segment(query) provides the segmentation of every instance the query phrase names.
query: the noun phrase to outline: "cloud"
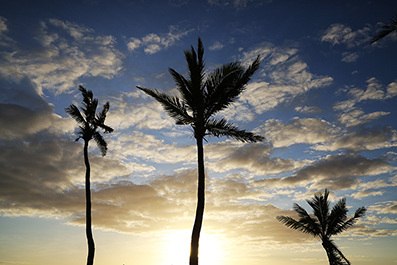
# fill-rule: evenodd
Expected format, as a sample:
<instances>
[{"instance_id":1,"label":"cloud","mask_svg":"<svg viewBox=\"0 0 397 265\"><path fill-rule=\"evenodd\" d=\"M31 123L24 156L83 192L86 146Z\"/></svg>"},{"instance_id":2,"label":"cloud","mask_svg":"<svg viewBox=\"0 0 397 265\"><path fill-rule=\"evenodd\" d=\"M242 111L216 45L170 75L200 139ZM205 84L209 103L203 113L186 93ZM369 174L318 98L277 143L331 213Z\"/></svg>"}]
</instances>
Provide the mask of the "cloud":
<instances>
[{"instance_id":1,"label":"cloud","mask_svg":"<svg viewBox=\"0 0 397 265\"><path fill-rule=\"evenodd\" d=\"M334 136L332 140L327 143L322 143L317 145L312 148L316 150L327 151L335 151L340 149L345 148L351 151L358 152L366 150L373 150L392 147L397 146L397 132L389 126L379 128L375 127L373 128L361 128L357 131L355 131Z\"/></svg>"},{"instance_id":2,"label":"cloud","mask_svg":"<svg viewBox=\"0 0 397 265\"><path fill-rule=\"evenodd\" d=\"M306 106L302 107L296 107L295 110L296 112L305 113L311 114L312 113L317 113L321 112L321 109L319 107L313 106Z\"/></svg>"},{"instance_id":3,"label":"cloud","mask_svg":"<svg viewBox=\"0 0 397 265\"><path fill-rule=\"evenodd\" d=\"M372 31L371 27L367 26L361 29L354 31L348 26L339 23L335 23L330 26L319 39L323 42L329 42L333 45L345 44L349 48L361 45L370 41Z\"/></svg>"},{"instance_id":4,"label":"cloud","mask_svg":"<svg viewBox=\"0 0 397 265\"><path fill-rule=\"evenodd\" d=\"M384 202L379 202L375 204L368 207L368 211L373 212L375 212L379 214L387 214L391 213L393 214L397 214L397 201L386 201Z\"/></svg>"},{"instance_id":5,"label":"cloud","mask_svg":"<svg viewBox=\"0 0 397 265\"><path fill-rule=\"evenodd\" d=\"M356 109L339 115L338 119L341 123L346 125L346 127L350 127L364 124L369 123L382 117L390 114L390 112L379 111L366 114L362 110Z\"/></svg>"},{"instance_id":6,"label":"cloud","mask_svg":"<svg viewBox=\"0 0 397 265\"><path fill-rule=\"evenodd\" d=\"M143 161L158 163L178 163L195 164L196 158L195 149L195 145L181 146L175 143L167 144L162 140L157 139L155 136L136 131L129 134L125 134L118 137L117 141L111 142L115 153L124 158L131 157L139 158Z\"/></svg>"},{"instance_id":7,"label":"cloud","mask_svg":"<svg viewBox=\"0 0 397 265\"><path fill-rule=\"evenodd\" d=\"M328 188L332 190L340 190L354 188L359 184L359 177L377 175L390 172L394 169L390 164L383 160L378 158L374 159L369 159L356 154L341 154L337 155L329 155L306 167L297 170L293 175L281 178L267 178L253 182L256 186L277 187L284 187L303 186L312 183L309 189L319 189Z\"/></svg>"},{"instance_id":8,"label":"cloud","mask_svg":"<svg viewBox=\"0 0 397 265\"><path fill-rule=\"evenodd\" d=\"M270 3L273 1L271 0L262 1L258 0L208 0L208 3L211 5L226 6L232 6L235 8L244 8L251 4L251 3L257 5L262 5L265 1L266 3Z\"/></svg>"},{"instance_id":9,"label":"cloud","mask_svg":"<svg viewBox=\"0 0 397 265\"><path fill-rule=\"evenodd\" d=\"M298 162L291 159L271 158L270 155L271 147L265 144L249 144L238 148L234 148L231 146L225 145L225 143L206 145L206 153L210 158L214 156L217 157L216 162L208 162L208 168L217 172L224 172L236 169L244 169L256 174L277 174L290 171L305 164L305 162Z\"/></svg>"},{"instance_id":10,"label":"cloud","mask_svg":"<svg viewBox=\"0 0 397 265\"><path fill-rule=\"evenodd\" d=\"M39 46L33 50L25 50L14 46L14 51L1 53L0 74L1 75L17 82L28 76L37 87L37 93L43 96L43 89L55 91L56 94L66 92L72 87L76 86L79 78L89 76L98 76L110 79L119 73L122 68L122 53L115 48L116 42L114 36L96 35L92 29L70 22L66 22L55 19L51 19L46 22L42 22L39 29L34 37Z\"/></svg>"},{"instance_id":11,"label":"cloud","mask_svg":"<svg viewBox=\"0 0 397 265\"><path fill-rule=\"evenodd\" d=\"M138 48L143 47L145 53L150 54L154 54L173 45L182 38L190 33L193 29L188 30L184 31L180 30L177 26L170 26L169 32L160 35L160 36L154 33L151 33L139 39L134 37L130 38L126 44L129 51L136 51Z\"/></svg>"},{"instance_id":12,"label":"cloud","mask_svg":"<svg viewBox=\"0 0 397 265\"><path fill-rule=\"evenodd\" d=\"M174 122L164 111L161 105L157 102L152 100L143 104L141 98L147 98L149 97L142 92L138 91L129 93L123 92L118 92L109 99L111 102L111 111L109 111L108 120L109 126L119 130L128 128L133 129L133 128L140 129L157 129L172 128L174 123Z\"/></svg>"},{"instance_id":13,"label":"cloud","mask_svg":"<svg viewBox=\"0 0 397 265\"><path fill-rule=\"evenodd\" d=\"M73 120L69 118L63 118L54 113L53 106L47 103L43 98L36 94L36 86L29 79L25 78L19 82L10 82L1 78L0 79L0 90L1 94L0 99L0 139L12 140L13 139L21 139L32 136L39 132L49 132L53 134L60 135L74 131L75 124Z\"/></svg>"},{"instance_id":14,"label":"cloud","mask_svg":"<svg viewBox=\"0 0 397 265\"><path fill-rule=\"evenodd\" d=\"M303 143L307 144L311 144L322 143L330 141L332 134L336 133L337 129L333 127L330 123L318 118L309 118L305 119L293 118L289 123L285 123L279 120L273 119L267 120L264 125L259 128L259 129L265 137L266 140L270 141L275 148L286 147L296 144Z\"/></svg>"},{"instance_id":15,"label":"cloud","mask_svg":"<svg viewBox=\"0 0 397 265\"><path fill-rule=\"evenodd\" d=\"M216 41L213 45L209 47L209 50L213 50L212 51L216 50L220 50L225 46L218 41Z\"/></svg>"},{"instance_id":16,"label":"cloud","mask_svg":"<svg viewBox=\"0 0 397 265\"><path fill-rule=\"evenodd\" d=\"M393 82L387 85L386 88L375 78L370 78L366 80L367 84L367 88L366 90L354 87L348 88L344 90L351 98L345 101L336 102L334 105L334 110L342 112L338 117L339 121L349 127L360 125L371 122L378 119L391 113L383 111L378 111L366 114L364 111L356 107L356 104L360 102L365 102L371 100L380 100L382 101L390 99L397 95L397 86L395 82Z\"/></svg>"},{"instance_id":17,"label":"cloud","mask_svg":"<svg viewBox=\"0 0 397 265\"><path fill-rule=\"evenodd\" d=\"M312 89L320 88L330 85L333 80L331 77L323 76L318 76L310 73L307 64L301 60L297 54L298 50L296 48L282 47L276 47L272 44L268 43L262 43L248 52L243 52L241 60L246 67L251 63L258 54L262 57L261 70L256 74L251 82L247 86L247 90L241 95L240 100L241 104L247 104L253 107L256 114L261 114L266 111L270 110L283 103L287 103L296 97L305 93Z\"/></svg>"},{"instance_id":18,"label":"cloud","mask_svg":"<svg viewBox=\"0 0 397 265\"><path fill-rule=\"evenodd\" d=\"M343 54L342 52L342 57L343 57L341 61L343 61L349 63L357 61L357 60L359 57L358 53L354 53L344 52Z\"/></svg>"}]
</instances>

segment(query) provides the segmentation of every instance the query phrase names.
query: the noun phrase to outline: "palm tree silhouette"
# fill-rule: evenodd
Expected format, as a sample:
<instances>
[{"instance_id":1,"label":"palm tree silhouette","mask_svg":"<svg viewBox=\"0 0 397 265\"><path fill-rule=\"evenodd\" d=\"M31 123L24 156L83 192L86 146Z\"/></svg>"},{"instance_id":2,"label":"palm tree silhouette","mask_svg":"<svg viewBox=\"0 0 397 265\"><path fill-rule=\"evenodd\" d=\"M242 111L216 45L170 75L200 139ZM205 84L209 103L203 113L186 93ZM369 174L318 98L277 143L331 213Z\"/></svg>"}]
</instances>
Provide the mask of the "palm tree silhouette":
<instances>
[{"instance_id":1,"label":"palm tree silhouette","mask_svg":"<svg viewBox=\"0 0 397 265\"><path fill-rule=\"evenodd\" d=\"M170 68L169 71L173 78L182 97L172 96L154 89L150 89L136 86L141 90L148 94L160 103L168 114L175 120L177 125L190 125L193 130L193 134L196 139L197 147L198 171L198 182L197 205L195 220L192 232L191 242L190 265L198 265L198 256L199 240L204 211L205 199L205 183L204 160L203 140L207 141L205 137L210 136L220 137L224 136L244 142L255 142L263 140L262 136L240 129L236 126L223 118L218 119L213 117L216 114L225 109L236 100L240 94L244 91L253 74L259 69L260 61L259 55L255 60L246 70L239 62L233 62L219 67L206 76L204 69L205 64L203 58L204 50L202 42L199 37L197 51L192 47L184 52L188 67L188 76L187 78Z\"/></svg>"},{"instance_id":2,"label":"palm tree silhouette","mask_svg":"<svg viewBox=\"0 0 397 265\"><path fill-rule=\"evenodd\" d=\"M385 30L382 30L371 40L370 44L372 44L379 40L383 38L394 31L397 31L397 15L393 15L395 16L391 18L389 23L385 24L382 28Z\"/></svg>"},{"instance_id":3,"label":"palm tree silhouette","mask_svg":"<svg viewBox=\"0 0 397 265\"><path fill-rule=\"evenodd\" d=\"M88 248L87 265L92 265L94 260L95 246L92 233L91 201L90 184L90 165L88 157L88 145L90 140L94 139L103 156L105 156L107 151L107 144L102 135L98 132L98 128L104 129L104 133L110 133L114 131L112 128L104 124L109 107L109 101L104 105L103 110L96 115L96 111L98 104L98 100L93 98L93 94L91 90L87 90L82 86L78 86L83 96L83 100L81 109L83 113L72 103L65 111L80 124L77 134L78 136L76 140L83 139L84 141L84 159L86 168L85 181L86 207L86 233Z\"/></svg>"},{"instance_id":4,"label":"palm tree silhouette","mask_svg":"<svg viewBox=\"0 0 397 265\"><path fill-rule=\"evenodd\" d=\"M294 203L293 208L298 214L300 218L299 221L287 216L276 216L278 220L289 228L309 234L322 240L322 245L326 251L329 262L330 265L350 265L350 263L331 239L331 236L337 235L341 233L354 225L358 218L364 216L366 209L364 206L357 209L353 217L347 218L346 198L342 198L329 212L330 204L328 200L329 192L326 188L324 194L315 194L314 198L310 200L306 200L307 202L313 210L313 215L309 215L302 207L295 203Z\"/></svg>"}]
</instances>

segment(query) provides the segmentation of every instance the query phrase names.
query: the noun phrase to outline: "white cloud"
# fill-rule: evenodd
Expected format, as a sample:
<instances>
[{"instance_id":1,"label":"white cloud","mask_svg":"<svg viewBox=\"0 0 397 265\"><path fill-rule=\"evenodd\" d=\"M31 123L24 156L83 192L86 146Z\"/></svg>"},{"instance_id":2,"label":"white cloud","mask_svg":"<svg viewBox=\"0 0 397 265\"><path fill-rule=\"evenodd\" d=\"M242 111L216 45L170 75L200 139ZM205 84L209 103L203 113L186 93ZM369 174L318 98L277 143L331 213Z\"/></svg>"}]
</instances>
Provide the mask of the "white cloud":
<instances>
[{"instance_id":1,"label":"white cloud","mask_svg":"<svg viewBox=\"0 0 397 265\"><path fill-rule=\"evenodd\" d=\"M297 54L298 50L294 48L282 48L276 47L272 44L268 43L263 43L248 52L243 52L241 60L246 67L252 62L257 55L261 55L262 62L260 71L253 77L253 81L247 85L247 91L242 94L240 98L241 102L253 106L256 114L260 114L273 108L281 103L285 103L291 100L297 96L305 93L310 90L330 85L333 80L331 77L323 76L317 76L309 72L307 64L301 60Z\"/></svg>"},{"instance_id":2,"label":"white cloud","mask_svg":"<svg viewBox=\"0 0 397 265\"><path fill-rule=\"evenodd\" d=\"M355 126L368 123L391 113L383 111L378 111L366 114L364 111L354 106L360 102L364 102L370 100L386 100L397 96L397 86L395 82L390 83L385 89L383 85L375 78L372 77L366 80L367 84L366 90L354 87L346 88L344 91L352 98L345 101L336 102L334 105L334 110L343 112L338 117L339 121L349 127Z\"/></svg>"},{"instance_id":3,"label":"white cloud","mask_svg":"<svg viewBox=\"0 0 397 265\"><path fill-rule=\"evenodd\" d=\"M106 78L111 78L119 73L122 68L122 60L123 56L115 47L116 42L113 36L103 36L95 35L93 30L79 25L75 23L65 22L51 18L48 22L41 23L41 27L35 38L41 44L41 48L30 51L17 49L12 52L3 52L0 67L0 74L13 80L20 80L26 76L32 80L36 85L38 94L43 95L43 89L52 90L59 94L67 91L72 87L76 87L79 78L85 76L100 76Z\"/></svg>"},{"instance_id":4,"label":"white cloud","mask_svg":"<svg viewBox=\"0 0 397 265\"><path fill-rule=\"evenodd\" d=\"M209 50L220 50L225 46L222 44L218 41L216 41L213 45L209 47Z\"/></svg>"},{"instance_id":5,"label":"white cloud","mask_svg":"<svg viewBox=\"0 0 397 265\"><path fill-rule=\"evenodd\" d=\"M358 53L353 53L345 52L343 53L342 54L342 61L349 63L357 61L357 60L359 57Z\"/></svg>"},{"instance_id":6,"label":"white cloud","mask_svg":"<svg viewBox=\"0 0 397 265\"><path fill-rule=\"evenodd\" d=\"M295 110L296 112L305 113L317 113L321 112L321 109L319 107L313 106L306 106L302 107L296 107Z\"/></svg>"},{"instance_id":7,"label":"white cloud","mask_svg":"<svg viewBox=\"0 0 397 265\"><path fill-rule=\"evenodd\" d=\"M346 125L346 127L350 127L364 124L369 123L382 117L390 114L390 112L379 111L366 114L365 115L364 111L357 109L353 110L339 115L338 120L342 123Z\"/></svg>"},{"instance_id":8,"label":"white cloud","mask_svg":"<svg viewBox=\"0 0 397 265\"><path fill-rule=\"evenodd\" d=\"M331 140L331 136L337 132L338 130L329 123L324 120L311 118L303 119L293 118L289 123L285 123L279 120L273 119L266 121L264 125L260 127L261 134L263 134L266 140L271 142L274 148L287 147L296 144L302 143L309 144L323 143Z\"/></svg>"},{"instance_id":9,"label":"white cloud","mask_svg":"<svg viewBox=\"0 0 397 265\"><path fill-rule=\"evenodd\" d=\"M136 51L138 48L143 47L145 53L150 54L154 54L173 45L182 38L190 33L193 29L188 30L184 31L180 30L177 26L170 26L169 32L159 35L151 33L141 38L141 39L133 37L128 40L127 44L127 48L131 51Z\"/></svg>"},{"instance_id":10,"label":"white cloud","mask_svg":"<svg viewBox=\"0 0 397 265\"><path fill-rule=\"evenodd\" d=\"M331 25L324 33L321 37L321 41L325 42L329 42L333 45L341 44L345 44L349 48L355 47L360 45L364 43L368 43L371 38L372 29L368 26L358 30L354 31L348 26L341 24L337 23Z\"/></svg>"}]
</instances>

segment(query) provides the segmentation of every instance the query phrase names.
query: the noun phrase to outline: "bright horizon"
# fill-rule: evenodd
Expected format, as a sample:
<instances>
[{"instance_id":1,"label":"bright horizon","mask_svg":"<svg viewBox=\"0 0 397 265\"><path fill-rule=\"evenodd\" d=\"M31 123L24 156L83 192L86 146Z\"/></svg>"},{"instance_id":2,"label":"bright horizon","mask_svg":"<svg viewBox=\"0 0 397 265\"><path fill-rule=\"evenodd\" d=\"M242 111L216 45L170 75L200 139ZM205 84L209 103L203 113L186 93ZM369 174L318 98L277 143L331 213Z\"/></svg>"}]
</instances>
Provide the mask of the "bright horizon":
<instances>
[{"instance_id":1,"label":"bright horizon","mask_svg":"<svg viewBox=\"0 0 397 265\"><path fill-rule=\"evenodd\" d=\"M292 207L294 202L311 212L305 200L328 188L332 205L345 196L350 215L361 206L367 207L367 213L355 226L333 239L352 265L397 265L397 107L397 33L392 34L372 45L368 43L397 11L397 1L342 1L222 0L116 1L98 0L64 1L30 1L16 0L3 2L0 11L0 244L0 264L59 265L86 264L86 256L83 142L74 142L77 123L64 111L71 103L80 106L82 98L77 86L92 90L101 108L107 100L111 104L106 123L116 131L106 136L109 152L103 158L92 140L89 149L91 166L93 231L96 248L94 265L187 265L196 204L197 163L195 140L188 126L177 126L159 104L136 88L140 86L157 89L172 94L177 92L169 67L185 75L186 65L183 51L197 46L198 36L203 40L207 73L226 63L240 61L247 67L259 54L262 59L261 66L237 102L221 113L228 121L266 137L263 143L247 144L224 138L210 138L204 143L206 178L206 202L200 247L199 261L201 265L254 265L265 264L328 265L326 253L318 240L286 227L276 220L277 215L295 216Z\"/></svg>"}]
</instances>

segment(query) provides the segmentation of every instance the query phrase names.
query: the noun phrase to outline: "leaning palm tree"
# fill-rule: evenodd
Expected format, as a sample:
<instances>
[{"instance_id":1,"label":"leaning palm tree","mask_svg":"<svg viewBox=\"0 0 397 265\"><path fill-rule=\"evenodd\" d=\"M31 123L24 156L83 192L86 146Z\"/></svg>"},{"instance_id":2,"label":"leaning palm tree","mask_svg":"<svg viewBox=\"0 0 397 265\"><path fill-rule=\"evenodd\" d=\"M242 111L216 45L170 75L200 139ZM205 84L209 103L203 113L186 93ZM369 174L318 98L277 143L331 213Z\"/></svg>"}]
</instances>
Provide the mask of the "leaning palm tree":
<instances>
[{"instance_id":1,"label":"leaning palm tree","mask_svg":"<svg viewBox=\"0 0 397 265\"><path fill-rule=\"evenodd\" d=\"M98 130L100 128L104 130L104 133L110 133L114 131L112 128L104 124L109 107L109 101L104 105L103 110L96 114L98 104L98 100L93 98L93 94L91 90L87 90L82 86L78 86L83 96L82 108L80 107L81 111L72 103L65 111L80 124L79 128L77 132L77 142L80 138L84 140L84 159L86 168L85 181L86 207L86 233L88 248L87 265L92 265L94 260L95 246L92 233L91 203L90 180L90 165L88 157L88 145L90 140L93 138L104 157L107 151L107 143Z\"/></svg>"},{"instance_id":2,"label":"leaning palm tree","mask_svg":"<svg viewBox=\"0 0 397 265\"><path fill-rule=\"evenodd\" d=\"M302 207L295 203L293 208L297 213L300 218L298 221L288 216L276 216L277 219L288 227L311 235L322 240L322 245L326 252L330 265L350 265L350 263L331 239L332 236L337 235L341 233L354 225L358 218L364 216L366 209L364 206L357 209L354 215L348 219L347 217L346 198L342 198L332 209L330 213L330 204L328 200L329 192L326 188L324 194L315 194L314 198L310 200L306 200L307 202L313 210L313 214L309 215Z\"/></svg>"},{"instance_id":3,"label":"leaning palm tree","mask_svg":"<svg viewBox=\"0 0 397 265\"><path fill-rule=\"evenodd\" d=\"M395 16L391 18L389 23L388 23L383 26L382 25L383 30L379 31L378 35L377 35L371 40L370 44L372 44L388 35L394 31L397 31L397 15L393 15Z\"/></svg>"},{"instance_id":4,"label":"leaning palm tree","mask_svg":"<svg viewBox=\"0 0 397 265\"><path fill-rule=\"evenodd\" d=\"M186 77L178 73L173 69L168 70L173 77L181 96L172 96L154 89L150 89L136 86L141 90L152 97L160 103L168 114L175 120L177 125L190 125L197 144L198 174L198 187L196 215L191 238L190 265L197 265L200 233L203 219L205 200L205 180L203 140L208 136L220 137L224 136L244 142L255 142L263 140L262 136L240 129L236 126L223 118L215 118L214 115L225 109L236 100L245 89L253 74L259 69L260 61L259 55L254 61L246 70L240 62L234 62L223 65L207 75L204 69L205 64L203 59L204 49L201 39L199 37L197 51L192 47L184 52L188 67L188 73Z\"/></svg>"}]
</instances>

